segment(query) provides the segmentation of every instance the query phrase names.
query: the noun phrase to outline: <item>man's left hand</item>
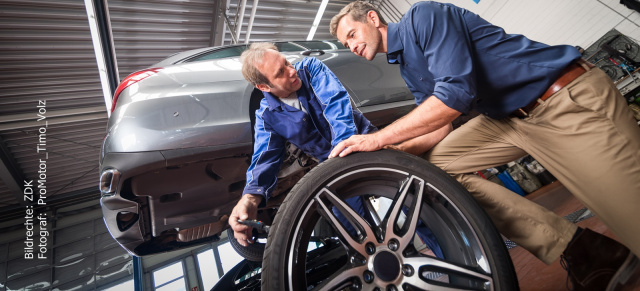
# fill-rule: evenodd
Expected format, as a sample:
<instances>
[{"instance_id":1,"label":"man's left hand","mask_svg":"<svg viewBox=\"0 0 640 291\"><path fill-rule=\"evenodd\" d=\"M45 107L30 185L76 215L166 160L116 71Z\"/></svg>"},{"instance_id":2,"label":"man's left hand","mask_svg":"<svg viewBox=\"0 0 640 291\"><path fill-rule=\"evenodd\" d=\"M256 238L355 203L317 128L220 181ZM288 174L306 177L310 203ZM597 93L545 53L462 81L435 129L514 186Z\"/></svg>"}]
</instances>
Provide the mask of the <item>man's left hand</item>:
<instances>
[{"instance_id":1,"label":"man's left hand","mask_svg":"<svg viewBox=\"0 0 640 291\"><path fill-rule=\"evenodd\" d=\"M381 149L383 145L380 144L376 138L375 134L369 134L367 135L354 135L336 145L329 155L329 158L337 157L338 156L343 157L353 152L374 151Z\"/></svg>"}]
</instances>

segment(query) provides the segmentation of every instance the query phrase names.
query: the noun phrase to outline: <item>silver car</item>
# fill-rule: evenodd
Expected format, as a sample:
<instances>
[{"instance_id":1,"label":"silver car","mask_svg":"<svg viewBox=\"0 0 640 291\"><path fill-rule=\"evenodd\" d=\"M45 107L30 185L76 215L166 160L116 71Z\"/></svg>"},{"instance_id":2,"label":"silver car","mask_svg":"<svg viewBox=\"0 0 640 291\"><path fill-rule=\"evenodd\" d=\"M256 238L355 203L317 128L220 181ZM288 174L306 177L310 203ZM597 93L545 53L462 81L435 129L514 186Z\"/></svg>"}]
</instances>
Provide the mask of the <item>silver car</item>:
<instances>
[{"instance_id":1,"label":"silver car","mask_svg":"<svg viewBox=\"0 0 640 291\"><path fill-rule=\"evenodd\" d=\"M245 187L245 174L251 159L254 115L263 94L242 78L239 56L247 45L236 45L192 50L176 54L128 77L118 87L101 152L100 163L100 175L101 204L105 222L111 235L130 253L141 256L172 250L219 239L221 232L228 228L227 219ZM370 62L356 56L336 41L295 41L275 43L292 64L310 55L321 60L336 74L348 91L354 104L374 125L381 127L408 113L415 106L413 97L400 76L398 68L386 63L386 58L380 57ZM288 158L281 171L279 184L280 192L285 193L312 166L294 149L290 149ZM273 216L274 212L265 214L264 221Z\"/></svg>"}]
</instances>

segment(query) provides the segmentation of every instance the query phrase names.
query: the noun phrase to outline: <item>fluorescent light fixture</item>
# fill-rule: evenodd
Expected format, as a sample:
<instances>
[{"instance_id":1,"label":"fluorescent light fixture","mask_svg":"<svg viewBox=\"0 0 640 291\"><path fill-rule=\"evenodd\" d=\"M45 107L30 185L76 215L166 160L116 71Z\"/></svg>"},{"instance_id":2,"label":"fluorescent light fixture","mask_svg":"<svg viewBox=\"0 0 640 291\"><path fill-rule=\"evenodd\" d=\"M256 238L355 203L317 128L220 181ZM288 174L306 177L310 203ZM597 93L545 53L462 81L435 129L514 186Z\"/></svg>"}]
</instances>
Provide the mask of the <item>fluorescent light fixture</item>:
<instances>
[{"instance_id":1,"label":"fluorescent light fixture","mask_svg":"<svg viewBox=\"0 0 640 291\"><path fill-rule=\"evenodd\" d=\"M314 36L320 21L323 15L329 0L323 0L321 3L315 18L312 26L306 39L307 40L312 40Z\"/></svg>"}]
</instances>

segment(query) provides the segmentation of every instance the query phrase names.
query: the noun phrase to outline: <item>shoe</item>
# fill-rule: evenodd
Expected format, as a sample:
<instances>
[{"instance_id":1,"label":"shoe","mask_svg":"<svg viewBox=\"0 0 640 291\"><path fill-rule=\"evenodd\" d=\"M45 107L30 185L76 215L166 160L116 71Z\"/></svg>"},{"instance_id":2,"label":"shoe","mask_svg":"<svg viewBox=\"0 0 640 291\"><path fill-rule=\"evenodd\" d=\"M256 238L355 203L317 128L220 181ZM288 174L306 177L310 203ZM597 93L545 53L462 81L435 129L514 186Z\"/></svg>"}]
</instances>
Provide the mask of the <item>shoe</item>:
<instances>
[{"instance_id":1,"label":"shoe","mask_svg":"<svg viewBox=\"0 0 640 291\"><path fill-rule=\"evenodd\" d=\"M567 286L569 290L582 291L582 290L593 291L612 290L618 286L624 285L634 271L639 263L638 258L633 255L628 248L616 241L608 237L588 229L584 229L571 241L561 256L561 264L564 269L568 271L568 279ZM569 280L571 283L571 288L569 285Z\"/></svg>"}]
</instances>

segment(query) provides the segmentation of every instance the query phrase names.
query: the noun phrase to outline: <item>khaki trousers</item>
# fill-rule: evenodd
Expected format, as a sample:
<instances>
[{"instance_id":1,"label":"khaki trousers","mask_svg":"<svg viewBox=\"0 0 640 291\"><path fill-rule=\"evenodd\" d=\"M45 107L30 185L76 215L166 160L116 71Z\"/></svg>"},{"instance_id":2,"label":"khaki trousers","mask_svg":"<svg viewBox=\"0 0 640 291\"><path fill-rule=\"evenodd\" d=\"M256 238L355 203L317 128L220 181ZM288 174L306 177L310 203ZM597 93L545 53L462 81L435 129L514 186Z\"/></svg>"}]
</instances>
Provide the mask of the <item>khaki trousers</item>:
<instances>
[{"instance_id":1,"label":"khaki trousers","mask_svg":"<svg viewBox=\"0 0 640 291\"><path fill-rule=\"evenodd\" d=\"M549 171L578 199L596 215L635 255L640 255L640 130L626 102L609 78L599 69L591 69L540 104L524 119L513 117L496 120L482 115L474 118L451 133L424 157L449 173L465 186L489 215L501 233L548 264L556 260L566 247L576 230L576 226L546 209L497 184L469 173L505 164L529 154L542 164Z\"/></svg>"}]
</instances>

